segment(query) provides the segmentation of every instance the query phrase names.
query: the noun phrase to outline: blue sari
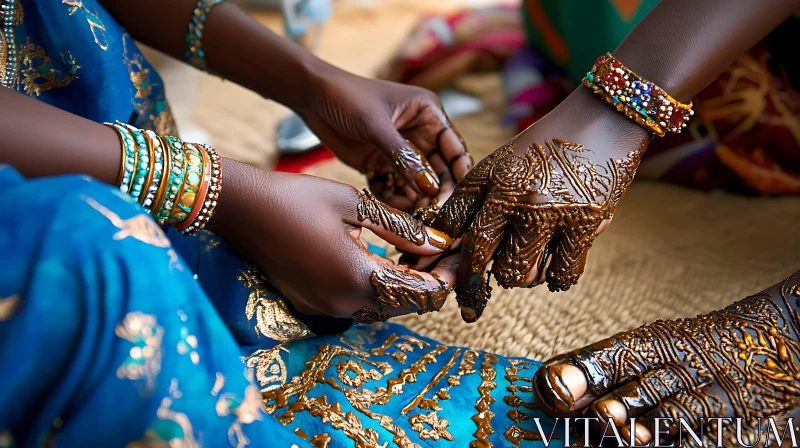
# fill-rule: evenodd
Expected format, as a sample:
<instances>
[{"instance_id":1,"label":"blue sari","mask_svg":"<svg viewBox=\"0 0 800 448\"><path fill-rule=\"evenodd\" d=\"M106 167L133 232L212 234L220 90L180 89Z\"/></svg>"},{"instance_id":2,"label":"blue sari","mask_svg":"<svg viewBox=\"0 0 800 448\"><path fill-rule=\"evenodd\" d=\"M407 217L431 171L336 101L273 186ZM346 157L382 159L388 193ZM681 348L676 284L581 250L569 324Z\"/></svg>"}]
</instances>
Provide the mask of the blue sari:
<instances>
[{"instance_id":1,"label":"blue sari","mask_svg":"<svg viewBox=\"0 0 800 448\"><path fill-rule=\"evenodd\" d=\"M219 238L207 232L189 238L159 227L134 200L113 188L81 175L28 180L8 166L0 166L0 378L0 446L241 447L542 446L539 425L548 439L554 423L534 407L531 378L540 363L463 348L444 346L393 323L353 327L350 321L301 315L256 271ZM13 31L1 30L6 60L0 60L5 85L95 121L119 120L163 133L174 133L160 80L125 33L95 1L16 1ZM8 57L10 44L17 48L16 68ZM555 429L563 437L549 446L564 446L563 430Z\"/></svg>"}]
</instances>

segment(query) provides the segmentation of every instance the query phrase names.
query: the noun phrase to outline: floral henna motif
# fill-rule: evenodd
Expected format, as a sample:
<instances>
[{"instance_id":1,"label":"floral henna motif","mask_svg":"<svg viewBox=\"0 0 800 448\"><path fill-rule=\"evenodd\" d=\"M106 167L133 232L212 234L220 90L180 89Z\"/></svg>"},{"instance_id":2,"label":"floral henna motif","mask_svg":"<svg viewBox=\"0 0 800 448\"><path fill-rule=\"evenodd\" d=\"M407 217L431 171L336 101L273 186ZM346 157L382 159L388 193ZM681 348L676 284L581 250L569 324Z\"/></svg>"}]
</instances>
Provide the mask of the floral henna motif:
<instances>
[{"instance_id":1,"label":"floral henna motif","mask_svg":"<svg viewBox=\"0 0 800 448\"><path fill-rule=\"evenodd\" d=\"M637 420L652 424L655 418L688 419L696 433L705 433L715 447L721 432L725 438L736 435L729 429L719 432L706 423L716 418L738 418L756 437L764 419L795 413L800 403L800 317L797 311L800 297L800 277L792 277L780 284L778 289L746 298L722 310L694 318L655 322L554 359L545 364L536 375L537 401L546 405L553 414L569 414L575 398L561 392L557 365L567 363L580 367L588 379L588 395L601 398L605 393L624 404L630 417L642 414Z\"/></svg>"},{"instance_id":2,"label":"floral henna motif","mask_svg":"<svg viewBox=\"0 0 800 448\"><path fill-rule=\"evenodd\" d=\"M549 288L554 291L566 290L577 281L583 270L587 253L594 240L597 228L603 220L612 216L621 197L632 181L648 140L643 141L639 150L630 152L621 158L602 158L584 145L554 138L543 145L533 144L522 153L516 151L513 143L502 147L478 164L459 185L451 198L430 225L455 237L466 231L463 242L465 258L469 263L471 273L466 283L460 282L456 289L459 304L475 311L464 317L473 322L479 317L490 295L488 283L483 270L496 251L492 273L503 287L525 286L531 282L529 277L533 269L547 264L546 251L553 253L546 275Z\"/></svg>"}]
</instances>

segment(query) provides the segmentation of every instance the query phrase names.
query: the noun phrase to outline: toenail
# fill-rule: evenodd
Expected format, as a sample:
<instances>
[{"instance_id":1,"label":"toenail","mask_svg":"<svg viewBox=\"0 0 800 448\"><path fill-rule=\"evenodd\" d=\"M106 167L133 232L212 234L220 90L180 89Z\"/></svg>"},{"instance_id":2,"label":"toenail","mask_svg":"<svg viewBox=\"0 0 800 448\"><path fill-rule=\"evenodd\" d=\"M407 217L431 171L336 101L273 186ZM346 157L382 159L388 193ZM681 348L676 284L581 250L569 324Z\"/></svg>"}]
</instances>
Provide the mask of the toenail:
<instances>
[{"instance_id":1,"label":"toenail","mask_svg":"<svg viewBox=\"0 0 800 448\"><path fill-rule=\"evenodd\" d=\"M627 410L624 404L618 400L610 398L596 402L593 407L597 416L606 421L613 419L616 427L621 427L625 425L627 420Z\"/></svg>"},{"instance_id":2,"label":"toenail","mask_svg":"<svg viewBox=\"0 0 800 448\"><path fill-rule=\"evenodd\" d=\"M648 444L652 438L651 432L647 428L647 427L637 422L635 425L634 435L635 439L634 441L634 445L639 446L643 446ZM631 442L631 427L627 425L621 429L621 435L625 442Z\"/></svg>"},{"instance_id":3,"label":"toenail","mask_svg":"<svg viewBox=\"0 0 800 448\"><path fill-rule=\"evenodd\" d=\"M573 410L572 407L586 392L588 385L585 377L583 373L579 368L569 364L557 364L546 367L546 386L552 395L552 404L557 411L565 413Z\"/></svg>"}]
</instances>

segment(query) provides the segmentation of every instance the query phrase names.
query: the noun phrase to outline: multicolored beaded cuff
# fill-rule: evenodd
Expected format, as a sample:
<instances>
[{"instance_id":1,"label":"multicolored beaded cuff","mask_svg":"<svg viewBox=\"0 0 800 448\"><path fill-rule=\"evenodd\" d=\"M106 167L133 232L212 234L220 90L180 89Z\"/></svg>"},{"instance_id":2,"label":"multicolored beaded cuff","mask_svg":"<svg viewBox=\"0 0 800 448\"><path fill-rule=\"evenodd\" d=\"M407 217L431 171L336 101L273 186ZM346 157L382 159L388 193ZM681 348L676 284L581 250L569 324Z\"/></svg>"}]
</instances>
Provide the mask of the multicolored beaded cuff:
<instances>
[{"instance_id":1,"label":"multicolored beaded cuff","mask_svg":"<svg viewBox=\"0 0 800 448\"><path fill-rule=\"evenodd\" d=\"M600 56L583 81L584 85L590 88L607 103L637 123L659 136L664 136L667 132L680 133L694 113L691 104L680 103L658 86L642 78L619 62L615 57L608 53L604 56Z\"/></svg>"},{"instance_id":2,"label":"multicolored beaded cuff","mask_svg":"<svg viewBox=\"0 0 800 448\"><path fill-rule=\"evenodd\" d=\"M206 19L212 8L226 0L198 0L191 19L186 37L186 44L187 48L185 54L186 60L192 65L201 70L207 70L206 56L202 48L202 41Z\"/></svg>"}]
</instances>

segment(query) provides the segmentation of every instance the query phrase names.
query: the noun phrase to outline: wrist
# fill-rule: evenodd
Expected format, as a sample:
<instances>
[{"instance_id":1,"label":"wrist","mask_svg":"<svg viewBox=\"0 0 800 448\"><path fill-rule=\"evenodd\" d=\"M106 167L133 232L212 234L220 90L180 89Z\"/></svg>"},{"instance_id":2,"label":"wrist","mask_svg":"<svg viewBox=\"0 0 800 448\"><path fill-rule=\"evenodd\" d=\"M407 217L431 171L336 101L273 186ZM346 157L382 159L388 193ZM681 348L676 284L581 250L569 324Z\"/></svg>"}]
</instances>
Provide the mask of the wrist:
<instances>
[{"instance_id":1,"label":"wrist","mask_svg":"<svg viewBox=\"0 0 800 448\"><path fill-rule=\"evenodd\" d=\"M230 223L235 223L236 207L236 198L241 196L238 192L241 188L241 180L242 164L230 159L222 157L220 163L222 167L222 183L223 187L220 191L214 216L207 223L205 229L224 237L227 239L230 235L228 229L232 227Z\"/></svg>"},{"instance_id":2,"label":"wrist","mask_svg":"<svg viewBox=\"0 0 800 448\"><path fill-rule=\"evenodd\" d=\"M523 141L529 145L544 138L564 138L583 144L598 154L604 154L610 157L623 157L631 151L640 149L643 141L650 139L650 132L606 103L602 99L591 92L587 87L580 85L554 110L524 132L531 136Z\"/></svg>"},{"instance_id":3,"label":"wrist","mask_svg":"<svg viewBox=\"0 0 800 448\"><path fill-rule=\"evenodd\" d=\"M262 97L274 100L291 109L301 115L312 107L319 99L321 86L326 78L339 70L308 52L302 51L297 53L290 63L282 68L282 74L280 79L264 79L257 91Z\"/></svg>"}]
</instances>

